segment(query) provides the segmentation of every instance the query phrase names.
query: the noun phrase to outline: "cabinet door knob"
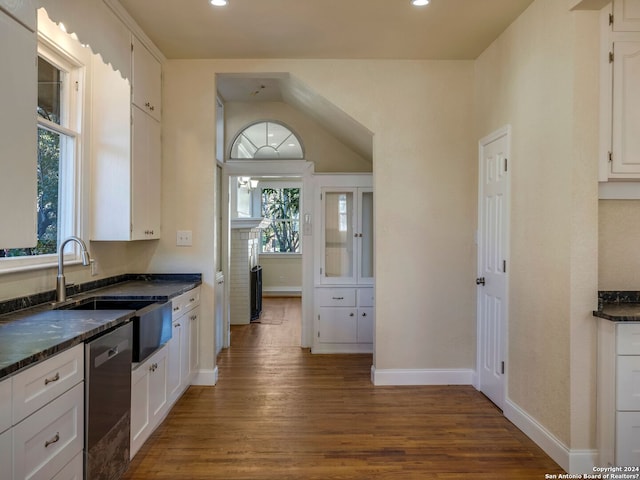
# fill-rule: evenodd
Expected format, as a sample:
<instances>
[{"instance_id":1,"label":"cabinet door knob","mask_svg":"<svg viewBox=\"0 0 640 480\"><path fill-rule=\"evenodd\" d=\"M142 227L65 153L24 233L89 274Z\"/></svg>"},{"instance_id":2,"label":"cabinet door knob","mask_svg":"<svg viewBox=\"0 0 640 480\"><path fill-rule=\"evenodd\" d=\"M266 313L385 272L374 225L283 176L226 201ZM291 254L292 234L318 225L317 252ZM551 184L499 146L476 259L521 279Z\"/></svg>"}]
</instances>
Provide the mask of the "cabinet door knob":
<instances>
[{"instance_id":1,"label":"cabinet door knob","mask_svg":"<svg viewBox=\"0 0 640 480\"><path fill-rule=\"evenodd\" d=\"M349 315L350 317L354 317L354 313L352 311Z\"/></svg>"},{"instance_id":2,"label":"cabinet door knob","mask_svg":"<svg viewBox=\"0 0 640 480\"><path fill-rule=\"evenodd\" d=\"M364 317L366 317L367 316L365 312L363 312L362 315Z\"/></svg>"}]
</instances>

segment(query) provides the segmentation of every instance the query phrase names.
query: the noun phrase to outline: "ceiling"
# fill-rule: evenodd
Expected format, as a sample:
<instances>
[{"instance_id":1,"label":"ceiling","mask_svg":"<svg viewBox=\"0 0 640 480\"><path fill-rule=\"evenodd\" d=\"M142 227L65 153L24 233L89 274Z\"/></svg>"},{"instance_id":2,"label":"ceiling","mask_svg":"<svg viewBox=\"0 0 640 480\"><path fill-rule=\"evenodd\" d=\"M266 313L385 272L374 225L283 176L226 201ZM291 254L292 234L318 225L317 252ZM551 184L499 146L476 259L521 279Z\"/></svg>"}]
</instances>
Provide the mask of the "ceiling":
<instances>
[{"instance_id":1,"label":"ceiling","mask_svg":"<svg viewBox=\"0 0 640 480\"><path fill-rule=\"evenodd\" d=\"M429 6L415 7L407 0L229 0L227 7L212 7L207 0L120 0L120 2L167 58L174 59L280 58L301 59L475 59L516 18L531 4L533 0L432 0Z\"/></svg>"},{"instance_id":2,"label":"ceiling","mask_svg":"<svg viewBox=\"0 0 640 480\"><path fill-rule=\"evenodd\" d=\"M212 7L207 0L119 0L123 6L168 59L253 59L276 58L299 59L359 59L474 60L531 4L533 0L432 0L428 6L415 7L407 0L230 0L227 7ZM241 75L226 74L217 76L218 93L225 102L285 102L312 118L346 145L365 159L372 160L372 133L334 105L289 74Z\"/></svg>"}]
</instances>

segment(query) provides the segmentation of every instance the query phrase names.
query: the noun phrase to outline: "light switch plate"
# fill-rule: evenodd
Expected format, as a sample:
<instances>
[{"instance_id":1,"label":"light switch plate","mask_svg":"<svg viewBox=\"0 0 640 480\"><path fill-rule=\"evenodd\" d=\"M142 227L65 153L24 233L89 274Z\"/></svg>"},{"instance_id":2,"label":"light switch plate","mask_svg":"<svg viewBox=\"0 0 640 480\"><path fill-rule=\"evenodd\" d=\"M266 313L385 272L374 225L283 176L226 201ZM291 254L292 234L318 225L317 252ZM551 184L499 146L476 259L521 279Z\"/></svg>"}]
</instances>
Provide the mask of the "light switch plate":
<instances>
[{"instance_id":1,"label":"light switch plate","mask_svg":"<svg viewBox=\"0 0 640 480\"><path fill-rule=\"evenodd\" d=\"M176 245L179 246L192 246L192 231L183 230L181 231L177 231L177 236Z\"/></svg>"}]
</instances>

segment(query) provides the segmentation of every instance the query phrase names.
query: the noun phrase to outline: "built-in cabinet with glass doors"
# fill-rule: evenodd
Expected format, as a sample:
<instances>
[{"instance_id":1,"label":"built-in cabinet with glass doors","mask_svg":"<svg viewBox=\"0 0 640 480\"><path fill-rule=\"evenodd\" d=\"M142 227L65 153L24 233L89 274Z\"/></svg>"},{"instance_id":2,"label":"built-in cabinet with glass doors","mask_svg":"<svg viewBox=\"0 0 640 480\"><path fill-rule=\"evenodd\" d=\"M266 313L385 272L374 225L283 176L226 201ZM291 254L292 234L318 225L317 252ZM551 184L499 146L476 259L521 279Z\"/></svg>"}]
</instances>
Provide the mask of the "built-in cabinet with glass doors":
<instances>
[{"instance_id":1,"label":"built-in cabinet with glass doors","mask_svg":"<svg viewBox=\"0 0 640 480\"><path fill-rule=\"evenodd\" d=\"M370 352L373 348L374 316L374 252L373 217L374 199L371 174L351 174L347 175L319 175L315 177L317 189L316 227L315 284L315 318L314 353L352 353Z\"/></svg>"}]
</instances>

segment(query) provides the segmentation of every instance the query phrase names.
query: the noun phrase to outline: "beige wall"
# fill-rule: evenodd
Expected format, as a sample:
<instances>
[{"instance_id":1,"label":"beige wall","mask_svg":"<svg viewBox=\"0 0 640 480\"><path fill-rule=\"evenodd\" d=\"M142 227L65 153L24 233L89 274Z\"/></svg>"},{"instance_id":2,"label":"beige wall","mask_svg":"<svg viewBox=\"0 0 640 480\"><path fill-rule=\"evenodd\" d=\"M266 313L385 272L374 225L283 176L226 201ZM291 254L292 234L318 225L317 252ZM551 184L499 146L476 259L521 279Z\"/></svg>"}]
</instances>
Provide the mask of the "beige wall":
<instances>
[{"instance_id":1,"label":"beige wall","mask_svg":"<svg viewBox=\"0 0 640 480\"><path fill-rule=\"evenodd\" d=\"M595 374L594 321L590 314L597 299L597 145L598 96L597 83L598 26L596 12L569 13L565 3L554 0L536 0L476 62L476 135L479 139L506 124L512 125L511 263L510 274L507 375L508 383L508 403L515 404L571 449L594 448L594 390Z\"/></svg>"},{"instance_id":2,"label":"beige wall","mask_svg":"<svg viewBox=\"0 0 640 480\"><path fill-rule=\"evenodd\" d=\"M640 256L638 252L640 244L640 200L600 200L599 205L599 290L637 290L640 283Z\"/></svg>"},{"instance_id":3,"label":"beige wall","mask_svg":"<svg viewBox=\"0 0 640 480\"><path fill-rule=\"evenodd\" d=\"M87 242L91 257L97 262L98 276L91 276L90 269L81 265L67 265L64 269L66 284L78 284L127 273L146 273L157 243L153 241L145 241L141 242ZM56 290L57 264L51 268L4 274L0 275L0 301L32 294Z\"/></svg>"},{"instance_id":4,"label":"beige wall","mask_svg":"<svg viewBox=\"0 0 640 480\"><path fill-rule=\"evenodd\" d=\"M263 268L263 288L266 294L276 295L280 292L289 293L301 293L302 285L302 259L301 255L284 255L280 256L272 255L260 255L259 263Z\"/></svg>"},{"instance_id":5,"label":"beige wall","mask_svg":"<svg viewBox=\"0 0 640 480\"><path fill-rule=\"evenodd\" d=\"M367 160L352 150L328 132L315 121L287 104L280 102L253 103L239 102L227 102L225 106L225 129L226 153L238 132L254 122L266 120L277 120L290 127L301 140L305 150L305 160L313 162L315 172L371 172L372 168L371 158Z\"/></svg>"},{"instance_id":6,"label":"beige wall","mask_svg":"<svg viewBox=\"0 0 640 480\"><path fill-rule=\"evenodd\" d=\"M475 142L468 134L472 129L473 87L473 62L423 61L334 61L172 60L165 63L163 102L163 233L150 269L157 271L199 270L204 274L202 317L203 368L213 368L213 289L215 260L213 199L215 184L215 73L272 72L290 72L374 133L374 182L379 201L376 206L377 323L376 368L475 368L475 249L474 245L476 188ZM178 229L193 229L193 248L174 247L172 232Z\"/></svg>"}]
</instances>

